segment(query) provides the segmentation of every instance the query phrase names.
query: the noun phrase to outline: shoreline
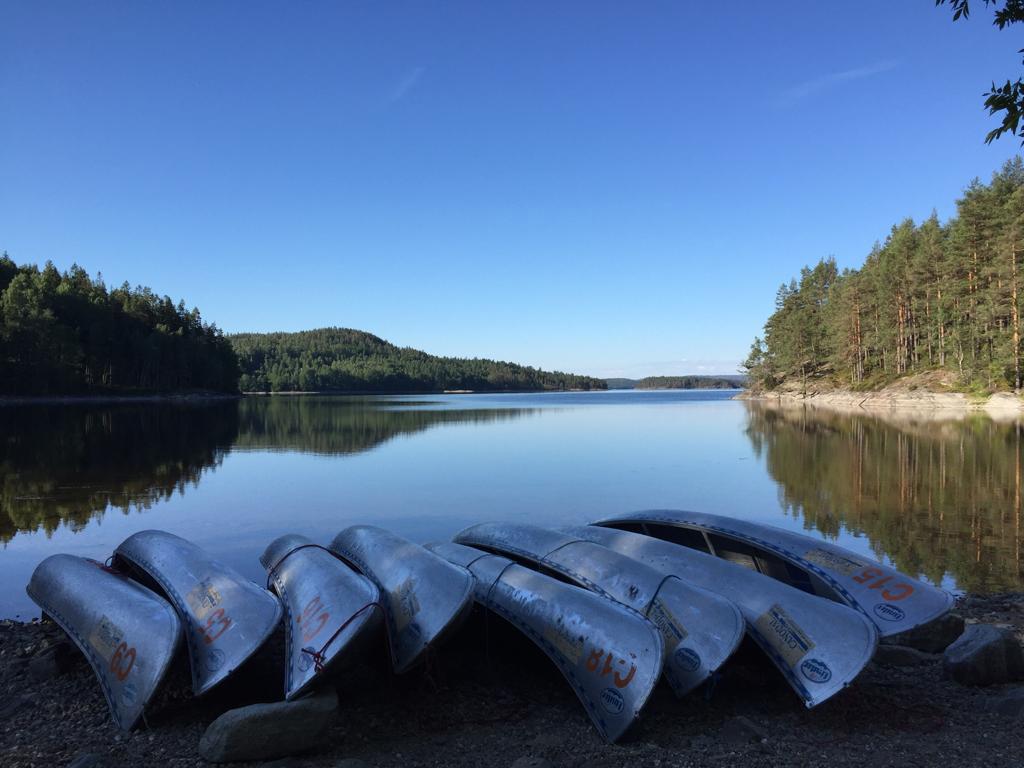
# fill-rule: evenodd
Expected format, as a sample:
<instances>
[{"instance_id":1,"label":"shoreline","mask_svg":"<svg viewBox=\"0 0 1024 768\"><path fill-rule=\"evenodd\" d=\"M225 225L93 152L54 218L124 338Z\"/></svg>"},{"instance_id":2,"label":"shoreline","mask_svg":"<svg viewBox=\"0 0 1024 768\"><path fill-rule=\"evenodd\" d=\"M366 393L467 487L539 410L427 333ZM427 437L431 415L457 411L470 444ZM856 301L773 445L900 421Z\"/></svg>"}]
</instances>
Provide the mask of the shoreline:
<instances>
[{"instance_id":1,"label":"shoreline","mask_svg":"<svg viewBox=\"0 0 1024 768\"><path fill-rule=\"evenodd\" d=\"M609 389L519 390L467 390L419 391L283 391L276 392L250 391L234 393L176 393L51 395L0 395L0 407L20 405L60 405L177 402L193 402L227 400L236 400L249 397L297 397L306 396L339 397L420 396L479 394L549 394L630 391L670 391L670 388L646 387L625 389ZM675 391L747 391L742 389L729 390L722 388L690 388Z\"/></svg>"},{"instance_id":2,"label":"shoreline","mask_svg":"<svg viewBox=\"0 0 1024 768\"><path fill-rule=\"evenodd\" d=\"M307 753L272 763L280 768L422 768L448 766L455 768L613 768L617 766L702 766L742 760L747 768L832 766L850 768L938 764L970 766L1014 765L1024 761L1024 740L1018 738L1022 715L998 708L1024 690L1021 683L969 688L943 677L941 657L922 654L910 662L872 661L848 688L814 709L807 710L754 647L743 647L722 669L715 683L677 700L663 683L655 691L639 722L619 744L607 745L600 739L570 688L544 655L504 622L477 612L466 626L436 653L429 667L395 677L383 645L335 680L341 706L322 743ZM7 767L65 766L84 754L95 755L100 766L205 766L197 748L206 726L227 709L281 698L283 642L279 635L234 678L201 699L192 698L187 663L179 656L139 730L124 734L114 727L93 673L77 649L58 650L67 640L55 623L0 621L0 675L7 699L0 698L0 763ZM963 596L955 609L969 621L1006 626L1024 635L1024 593ZM260 761L233 765L262 766Z\"/></svg>"},{"instance_id":3,"label":"shoreline","mask_svg":"<svg viewBox=\"0 0 1024 768\"><path fill-rule=\"evenodd\" d=\"M240 399L241 394L233 393L213 393L187 392L183 393L120 394L56 395L35 395L17 396L0 395L0 407L19 405L62 405L139 403L162 402L192 402L234 400Z\"/></svg>"},{"instance_id":4,"label":"shoreline","mask_svg":"<svg viewBox=\"0 0 1024 768\"><path fill-rule=\"evenodd\" d=\"M983 413L995 418L1024 414L1024 398L1009 392L999 392L982 399L959 392L922 390L903 386L891 386L875 391L865 392L843 389L810 390L806 392L791 389L741 393L736 399L753 401L772 402L789 405L802 404L821 406L841 410L861 410L875 412L914 410L929 412L956 414Z\"/></svg>"}]
</instances>

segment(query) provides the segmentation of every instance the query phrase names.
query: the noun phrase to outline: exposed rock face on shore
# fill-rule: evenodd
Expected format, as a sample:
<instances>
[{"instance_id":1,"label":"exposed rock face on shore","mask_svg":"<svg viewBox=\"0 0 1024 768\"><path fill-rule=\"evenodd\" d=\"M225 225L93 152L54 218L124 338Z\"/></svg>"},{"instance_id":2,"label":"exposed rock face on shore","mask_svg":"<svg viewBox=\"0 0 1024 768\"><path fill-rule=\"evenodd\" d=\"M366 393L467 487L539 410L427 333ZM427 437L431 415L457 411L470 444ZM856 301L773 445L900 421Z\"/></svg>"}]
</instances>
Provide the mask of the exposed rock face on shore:
<instances>
[{"instance_id":1,"label":"exposed rock face on shore","mask_svg":"<svg viewBox=\"0 0 1024 768\"><path fill-rule=\"evenodd\" d=\"M995 418L1015 418L1024 412L1024 397L1008 392L995 393L985 398L975 397L955 390L955 377L947 372L931 372L901 379L880 389L871 391L858 391L841 388L826 380L813 380L806 383L788 382L773 390L760 392L745 391L737 399L761 400L818 405L840 410L859 409L878 411L899 409L925 413L945 412L952 415L972 412L984 412Z\"/></svg>"},{"instance_id":2,"label":"exposed rock face on shore","mask_svg":"<svg viewBox=\"0 0 1024 768\"><path fill-rule=\"evenodd\" d=\"M1021 682L969 688L943 676L942 654L892 654L871 664L850 688L814 710L806 710L756 649L745 647L727 663L715 685L677 701L664 686L657 690L636 729L619 745L603 744L569 687L542 654L499 620L477 617L424 669L402 677L390 676L386 652L337 678L339 709L322 739L311 740L311 752L271 764L284 768L463 766L692 766L742 762L743 766L880 766L950 764L961 766L1017 765L1024 762L1024 686ZM198 701L190 696L187 669L179 667L147 712L147 724L127 735L114 728L92 672L79 654L32 675L33 659L66 653L53 650L65 640L55 624L0 622L0 766L67 766L80 757L90 766L203 766L200 739L213 721L228 709L280 699L283 680L274 658L258 658L227 686ZM1024 630L1024 593L966 598L957 608L969 621L1008 628L1019 641Z\"/></svg>"}]
</instances>

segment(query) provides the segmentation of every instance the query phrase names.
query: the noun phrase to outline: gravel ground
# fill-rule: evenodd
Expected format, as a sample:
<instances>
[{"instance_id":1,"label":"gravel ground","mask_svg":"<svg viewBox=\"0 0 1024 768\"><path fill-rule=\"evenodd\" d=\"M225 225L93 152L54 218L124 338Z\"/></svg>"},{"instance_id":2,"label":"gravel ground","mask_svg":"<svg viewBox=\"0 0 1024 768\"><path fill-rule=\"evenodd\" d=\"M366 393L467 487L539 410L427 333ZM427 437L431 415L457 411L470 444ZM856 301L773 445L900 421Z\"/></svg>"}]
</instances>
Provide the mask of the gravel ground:
<instances>
[{"instance_id":1,"label":"gravel ground","mask_svg":"<svg viewBox=\"0 0 1024 768\"><path fill-rule=\"evenodd\" d=\"M544 656L500 620L477 615L427 668L399 678L390 674L383 652L337 677L340 711L326 744L310 754L273 763L276 768L365 766L587 766L695 766L742 760L744 766L891 766L926 765L988 766L1024 764L1023 721L991 712L993 703L1022 684L971 689L943 679L940 661L899 668L870 664L850 688L813 710L806 710L755 648L742 647L713 684L679 701L662 685L653 696L640 722L619 745L603 744L568 687ZM282 682L279 638L222 689L199 701L190 697L186 664L181 660L148 710L147 723L129 735L115 729L89 667L77 650L57 655L61 673L50 676L34 662L42 651L64 641L62 630L50 623L0 622L0 766L60 766L87 752L102 756L102 766L204 766L196 748L206 725L227 708L279 698ZM965 597L957 610L969 620L1000 624L1024 633L1024 594Z\"/></svg>"}]
</instances>

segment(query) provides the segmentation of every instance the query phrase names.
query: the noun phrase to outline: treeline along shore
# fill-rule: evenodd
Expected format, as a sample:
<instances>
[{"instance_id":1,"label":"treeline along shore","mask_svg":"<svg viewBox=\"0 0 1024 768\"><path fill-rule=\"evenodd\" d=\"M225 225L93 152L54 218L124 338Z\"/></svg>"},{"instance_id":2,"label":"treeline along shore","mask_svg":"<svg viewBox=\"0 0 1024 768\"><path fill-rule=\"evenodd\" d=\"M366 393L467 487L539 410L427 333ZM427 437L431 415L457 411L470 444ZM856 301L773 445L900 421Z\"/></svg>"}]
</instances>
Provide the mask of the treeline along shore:
<instances>
[{"instance_id":1,"label":"treeline along shore","mask_svg":"<svg viewBox=\"0 0 1024 768\"><path fill-rule=\"evenodd\" d=\"M41 269L34 265L19 266L6 254L0 255L0 395L48 395L129 393L203 390L217 392L236 391L240 371L235 353L216 325L204 322L199 312L147 288L124 285L109 290L100 277L93 279L77 264L62 274L50 262Z\"/></svg>"},{"instance_id":2,"label":"treeline along shore","mask_svg":"<svg viewBox=\"0 0 1024 768\"><path fill-rule=\"evenodd\" d=\"M252 392L424 393L450 391L549 391L607 389L603 379L485 359L442 357L394 345L371 334L353 329L329 328L293 333L244 333L227 336L214 324L205 322L199 312L143 286L108 288L100 277L92 278L77 264L63 273L53 265L17 265L6 253L0 256L0 398L132 397L178 393L206 394Z\"/></svg>"},{"instance_id":3,"label":"treeline along shore","mask_svg":"<svg viewBox=\"0 0 1024 768\"><path fill-rule=\"evenodd\" d=\"M720 376L706 375L684 375L682 376L652 376L639 379L617 378L610 378L605 380L610 389L631 389L646 390L669 389L743 389L746 385L746 377L739 375L724 375Z\"/></svg>"},{"instance_id":4,"label":"treeline along shore","mask_svg":"<svg viewBox=\"0 0 1024 768\"><path fill-rule=\"evenodd\" d=\"M569 373L546 371L513 363L484 359L435 356L419 350L399 347L369 333L345 328L325 328L293 333L248 333L232 335L229 339L238 356L242 371L239 386L245 392L287 392L291 391L408 393L455 391L550 391L607 389L606 383L601 379Z\"/></svg>"},{"instance_id":5,"label":"treeline along shore","mask_svg":"<svg viewBox=\"0 0 1024 768\"><path fill-rule=\"evenodd\" d=\"M744 364L753 392L810 394L830 391L869 392L895 386L906 399L928 401L934 391L980 397L1003 392L1021 392L1023 373L1021 354L1021 258L1024 253L1024 163L1018 156L993 175L988 185L974 179L957 202L957 215L944 223L934 214L919 224L907 218L893 227L883 242L875 244L861 268L839 271L833 258L823 259L777 290L775 308Z\"/></svg>"}]
</instances>

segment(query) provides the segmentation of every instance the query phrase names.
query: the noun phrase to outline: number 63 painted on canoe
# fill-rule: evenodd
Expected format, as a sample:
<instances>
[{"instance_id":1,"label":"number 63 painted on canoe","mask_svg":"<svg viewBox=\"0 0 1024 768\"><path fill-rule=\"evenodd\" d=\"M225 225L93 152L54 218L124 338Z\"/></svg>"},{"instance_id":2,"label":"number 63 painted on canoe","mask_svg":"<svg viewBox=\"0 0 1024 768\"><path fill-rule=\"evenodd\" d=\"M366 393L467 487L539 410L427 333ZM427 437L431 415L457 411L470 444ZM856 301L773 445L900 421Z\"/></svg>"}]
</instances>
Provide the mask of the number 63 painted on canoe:
<instances>
[{"instance_id":1,"label":"number 63 painted on canoe","mask_svg":"<svg viewBox=\"0 0 1024 768\"><path fill-rule=\"evenodd\" d=\"M109 665L109 669L119 681L123 681L127 678L133 667L136 659L136 651L134 647L129 647L126 642L122 641L115 650L111 658Z\"/></svg>"}]
</instances>

